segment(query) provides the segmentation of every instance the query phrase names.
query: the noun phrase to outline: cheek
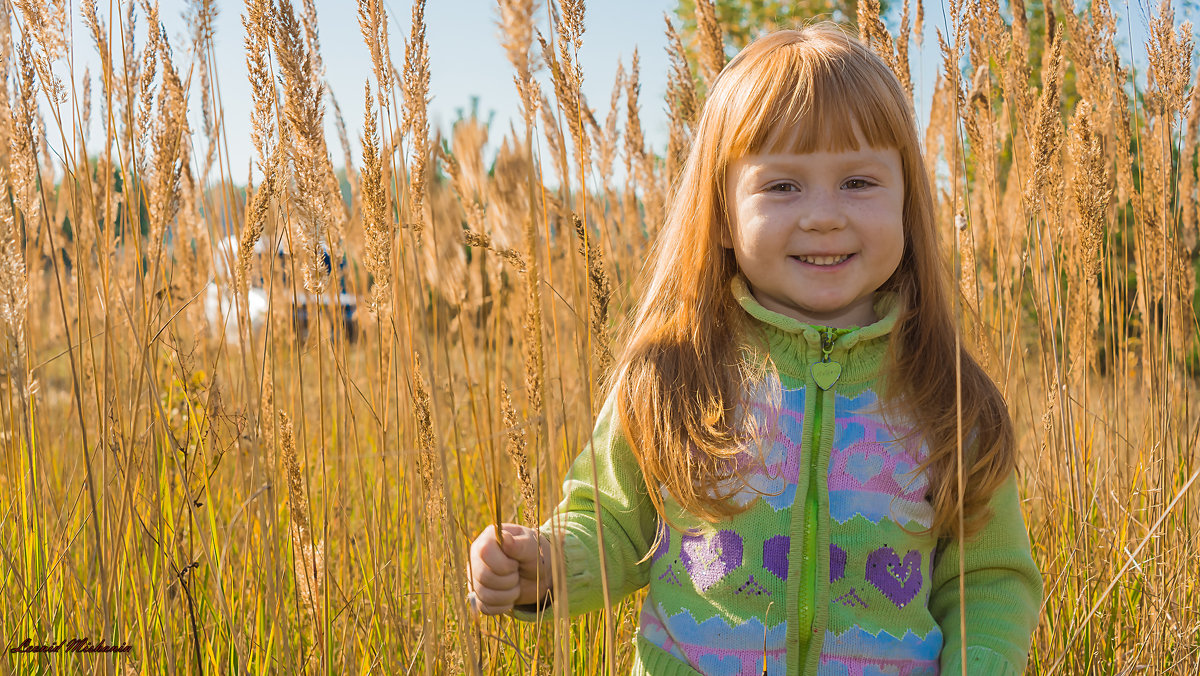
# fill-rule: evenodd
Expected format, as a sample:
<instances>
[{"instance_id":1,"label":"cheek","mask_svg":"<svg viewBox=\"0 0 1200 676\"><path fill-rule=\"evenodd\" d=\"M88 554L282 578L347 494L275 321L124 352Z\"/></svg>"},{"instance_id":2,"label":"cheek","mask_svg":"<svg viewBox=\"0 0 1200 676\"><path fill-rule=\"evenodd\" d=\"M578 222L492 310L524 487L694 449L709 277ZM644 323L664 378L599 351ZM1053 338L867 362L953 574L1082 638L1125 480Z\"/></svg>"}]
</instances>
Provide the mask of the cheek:
<instances>
[{"instance_id":1,"label":"cheek","mask_svg":"<svg viewBox=\"0 0 1200 676\"><path fill-rule=\"evenodd\" d=\"M766 259L772 249L779 250L779 246L771 243L769 239L764 238L764 233L749 228L738 233L739 238L736 250L739 260L762 262Z\"/></svg>"},{"instance_id":2,"label":"cheek","mask_svg":"<svg viewBox=\"0 0 1200 676\"><path fill-rule=\"evenodd\" d=\"M760 214L751 214L739 221L736 232L739 248L749 252L757 252L781 246L787 236L786 230L780 226L781 219Z\"/></svg>"},{"instance_id":3,"label":"cheek","mask_svg":"<svg viewBox=\"0 0 1200 676\"><path fill-rule=\"evenodd\" d=\"M893 270L899 266L900 262L903 258L908 242L902 227L894 232L891 242L891 248L892 254L891 261L893 264Z\"/></svg>"},{"instance_id":4,"label":"cheek","mask_svg":"<svg viewBox=\"0 0 1200 676\"><path fill-rule=\"evenodd\" d=\"M906 251L910 245L902 224L888 232L886 237L881 238L881 241L887 240L888 244L887 250L888 256L884 264L887 268L889 277L893 276L900 268Z\"/></svg>"}]
</instances>

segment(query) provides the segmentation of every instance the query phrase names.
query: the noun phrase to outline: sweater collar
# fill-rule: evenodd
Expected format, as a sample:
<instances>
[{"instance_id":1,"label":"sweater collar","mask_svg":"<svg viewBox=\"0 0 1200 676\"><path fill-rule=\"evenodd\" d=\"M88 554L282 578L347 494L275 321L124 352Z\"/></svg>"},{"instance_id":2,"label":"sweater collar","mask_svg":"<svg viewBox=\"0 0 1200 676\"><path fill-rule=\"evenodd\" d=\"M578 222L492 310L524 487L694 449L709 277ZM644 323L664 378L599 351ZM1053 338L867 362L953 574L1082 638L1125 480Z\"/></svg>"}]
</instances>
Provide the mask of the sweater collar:
<instances>
[{"instance_id":1,"label":"sweater collar","mask_svg":"<svg viewBox=\"0 0 1200 676\"><path fill-rule=\"evenodd\" d=\"M810 364L822 359L822 337L825 327L809 324L765 308L754 298L744 278L740 274L733 277L731 284L733 296L745 311L756 320L750 324L760 330L767 343L771 358L781 373L807 379ZM836 330L830 358L841 363L843 367L843 380L862 380L876 375L886 351L888 339L903 310L899 297L895 292L878 292L875 297L873 307L878 320L866 326L844 330Z\"/></svg>"}]
</instances>

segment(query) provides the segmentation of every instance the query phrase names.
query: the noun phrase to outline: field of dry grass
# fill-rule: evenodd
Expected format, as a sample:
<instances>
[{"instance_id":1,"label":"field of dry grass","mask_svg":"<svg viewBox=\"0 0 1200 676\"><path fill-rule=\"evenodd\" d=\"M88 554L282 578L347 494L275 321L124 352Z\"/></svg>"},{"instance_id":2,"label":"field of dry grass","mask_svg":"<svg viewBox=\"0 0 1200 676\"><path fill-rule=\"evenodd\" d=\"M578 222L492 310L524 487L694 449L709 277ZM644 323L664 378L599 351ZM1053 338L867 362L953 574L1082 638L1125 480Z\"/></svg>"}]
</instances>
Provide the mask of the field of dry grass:
<instances>
[{"instance_id":1,"label":"field of dry grass","mask_svg":"<svg viewBox=\"0 0 1200 676\"><path fill-rule=\"evenodd\" d=\"M704 27L694 46L672 34L669 146L649 148L640 127L639 75L636 57L620 69L605 109L587 110L580 94L579 50L586 47L583 0L560 0L551 31L543 2L500 0L495 8L524 110L524 125L483 151L491 129L475 118L462 119L444 139L431 130L426 115L430 71L421 0L411 3L413 33L389 36L382 0L358 0L358 11L375 68L364 95L369 113L335 144L325 137L321 54L312 0L244 0L245 50L255 98L252 119L225 119L211 70L212 7L194 0L191 45L169 45L152 4L16 0L0 9L0 62L8 78L0 104L0 480L0 625L7 646L84 637L132 649L119 655L5 653L1 671L23 673L620 673L627 668L637 597L595 615L525 626L506 618L473 618L464 603L465 553L476 532L497 520L539 523L557 501L561 474L588 438L615 332L631 303L630 287L660 221L706 88L726 59L710 4L698 2ZM1021 491L1047 594L1029 665L1034 674L1200 673L1197 463L1198 390L1196 153L1200 114L1190 29L1161 6L1148 34L1148 71L1136 77L1117 45L1112 10L1101 0L1079 15L1061 8L1027 20L1020 0L1015 22L988 0L961 0L946 7L952 26L925 136L948 260L982 329L966 336L1006 394L1019 430ZM858 30L908 83L908 53L923 11L903 4L899 32L884 29L876 2L861 2ZM66 70L65 12L79 12L86 39L104 56L99 74ZM223 151L225 128L251 127L259 182L249 187ZM343 199L334 168L358 136L363 160L348 171L351 199ZM233 299L234 322L211 322L204 306L210 295ZM349 335L337 299L342 289L361 300ZM203 100L203 129L189 128L184 109ZM308 297L305 327L295 326L296 299ZM60 130L63 147L48 147L42 126ZM83 151L85 120L97 135ZM238 245L220 246L230 225Z\"/></svg>"}]
</instances>

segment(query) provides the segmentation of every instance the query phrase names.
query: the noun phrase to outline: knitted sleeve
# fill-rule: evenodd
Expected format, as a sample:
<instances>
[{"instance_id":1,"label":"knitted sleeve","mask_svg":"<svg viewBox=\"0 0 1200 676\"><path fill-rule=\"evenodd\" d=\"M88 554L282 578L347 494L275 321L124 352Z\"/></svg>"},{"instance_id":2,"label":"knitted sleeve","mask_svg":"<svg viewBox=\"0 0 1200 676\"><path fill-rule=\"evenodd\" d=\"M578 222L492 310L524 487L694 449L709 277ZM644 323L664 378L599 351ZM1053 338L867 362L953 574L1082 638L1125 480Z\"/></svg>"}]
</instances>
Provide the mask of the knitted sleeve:
<instances>
[{"instance_id":1,"label":"knitted sleeve","mask_svg":"<svg viewBox=\"0 0 1200 676\"><path fill-rule=\"evenodd\" d=\"M957 540L945 540L939 544L933 574L929 609L942 629L944 642L940 660L942 673L947 675L972 674L1019 676L1024 671L1032 635L1037 626L1043 591L1042 577L1032 558L1029 540L1021 512L1014 473L998 490L990 502L991 520L977 535L965 542L963 559L964 587L963 607L966 615L966 637L962 635L960 622L959 551ZM962 660L962 644L966 642L966 665Z\"/></svg>"},{"instance_id":2,"label":"knitted sleeve","mask_svg":"<svg viewBox=\"0 0 1200 676\"><path fill-rule=\"evenodd\" d=\"M615 602L649 583L650 560L646 556L657 532L657 514L647 494L644 480L638 463L619 428L615 397L610 397L597 419L591 442L575 460L563 483L564 499L540 530L552 541L561 543L564 561L568 612L572 616L604 607L601 559L604 563L603 575L607 576L609 599ZM534 607L514 608L513 617L524 620L535 619Z\"/></svg>"}]
</instances>

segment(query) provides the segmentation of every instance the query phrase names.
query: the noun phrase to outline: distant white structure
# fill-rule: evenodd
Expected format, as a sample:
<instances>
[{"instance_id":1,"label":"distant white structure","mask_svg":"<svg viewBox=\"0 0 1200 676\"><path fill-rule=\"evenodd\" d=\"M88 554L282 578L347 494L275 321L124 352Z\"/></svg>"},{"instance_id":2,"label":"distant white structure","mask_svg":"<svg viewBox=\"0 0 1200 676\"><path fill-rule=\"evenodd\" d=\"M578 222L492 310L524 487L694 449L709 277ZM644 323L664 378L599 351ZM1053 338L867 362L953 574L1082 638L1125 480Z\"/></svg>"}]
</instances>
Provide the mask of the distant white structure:
<instances>
[{"instance_id":1,"label":"distant white structure","mask_svg":"<svg viewBox=\"0 0 1200 676\"><path fill-rule=\"evenodd\" d=\"M233 235L218 240L216 247L214 265L217 274L207 284L204 296L205 315L211 332L215 335L224 335L226 342L237 343L240 335L236 296L236 278L232 271L236 270L239 242ZM264 324L269 307L267 292L258 284L249 284L247 291L247 303L251 332L258 330ZM255 244L254 253L260 254L267 249L261 239Z\"/></svg>"},{"instance_id":2,"label":"distant white structure","mask_svg":"<svg viewBox=\"0 0 1200 676\"><path fill-rule=\"evenodd\" d=\"M205 288L205 313L210 329L214 335L224 335L226 342L236 343L240 336L236 296L236 275L238 250L241 243L232 235L219 240L216 245L214 265L217 272ZM308 330L310 307L321 306L336 312L342 328L352 341L357 335L355 316L358 298L342 289L334 296L330 294L313 295L301 290L294 290L290 284L284 284L275 291L289 297L293 325L300 333ZM265 323L270 305L270 298L261 278L248 279L247 306L251 334L260 329ZM276 261L282 265L289 257L285 242L276 252ZM260 255L268 251L267 246L261 238L255 245L253 254ZM326 252L326 265L332 264Z\"/></svg>"}]
</instances>

